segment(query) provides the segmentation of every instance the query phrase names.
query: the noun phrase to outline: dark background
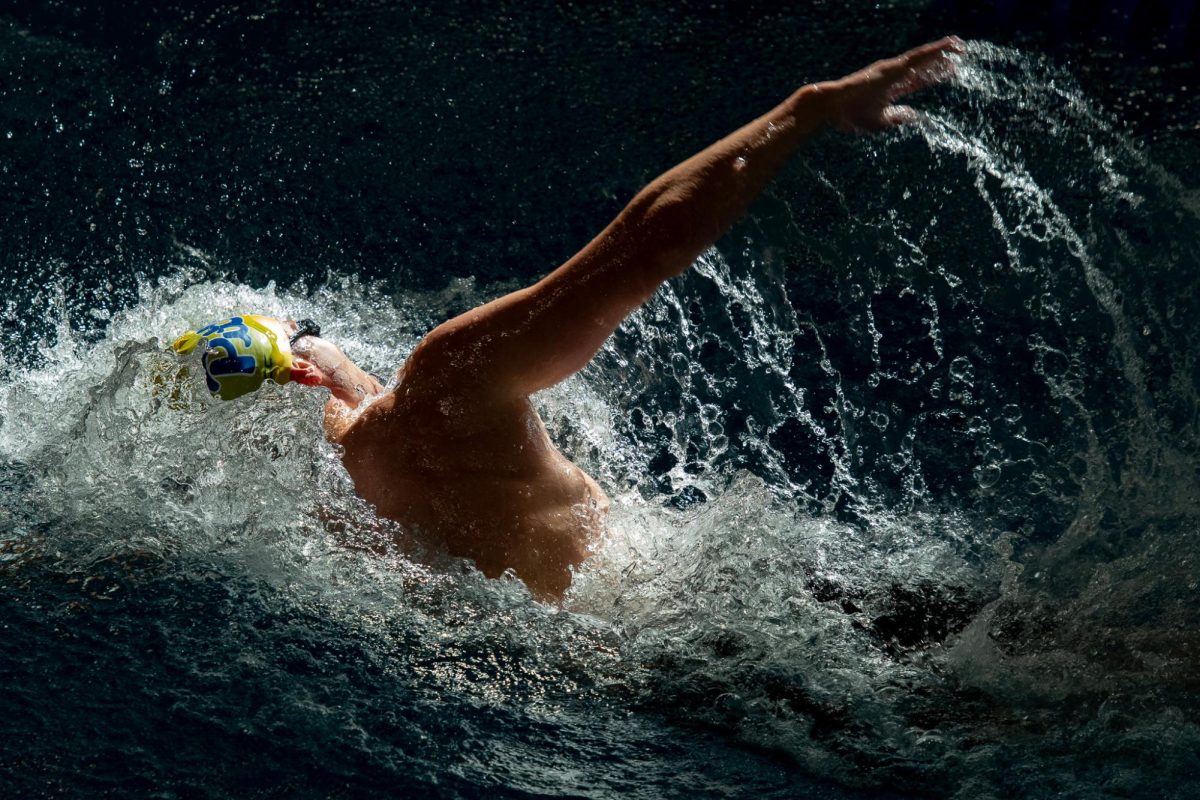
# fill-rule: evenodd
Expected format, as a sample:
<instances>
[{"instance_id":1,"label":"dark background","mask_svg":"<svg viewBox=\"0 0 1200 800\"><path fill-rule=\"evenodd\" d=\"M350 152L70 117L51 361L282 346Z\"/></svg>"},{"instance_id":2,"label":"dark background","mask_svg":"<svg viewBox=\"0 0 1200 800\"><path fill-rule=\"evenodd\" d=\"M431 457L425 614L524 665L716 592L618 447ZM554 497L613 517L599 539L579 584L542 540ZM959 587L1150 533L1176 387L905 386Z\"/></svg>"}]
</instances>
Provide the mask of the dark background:
<instances>
[{"instance_id":1,"label":"dark background","mask_svg":"<svg viewBox=\"0 0 1200 800\"><path fill-rule=\"evenodd\" d=\"M1059 698L1004 683L990 709L979 691L908 691L925 648L961 628L991 596L910 573L879 595L812 576L807 590L868 624L863 634L906 669L894 713L967 753L978 742L1008 746L983 760L999 797L1065 793L1046 773L1164 783L1193 777L1196 751L1177 735L1195 704L1194 531L1197 326L1194 222L1179 210L1196 196L1197 23L1189 2L745 3L491 4L453 0L426 7L358 2L32 3L0 10L0 262L6 293L4 363L34 360L60 309L84 336L101 337L107 312L134 302L140 285L189 267L192 282L219 275L258 286L357 274L396 290L441 287L456 277L529 281L561 262L602 227L646 180L767 108L804 82L831 77L949 32L1024 48L1063 68L1150 157L1181 179L1183 198L1134 156L1119 155L1114 167L1140 205L1105 184L1101 159L1079 143L1113 144L1103 126L1021 98L984 103L999 168L1026 167L1085 241L1088 253L1123 295L1120 315L1101 308L1062 236L1003 241L962 160L902 137L864 159L870 140L814 141L771 202L789 212L755 214L750 224L795 223L786 238L773 228L755 244L787 251L787 296L805 304L786 357L764 367L745 351L747 309L690 272L687 312L711 348L657 332L683 326L673 317L627 326L619 354L646 368L631 377L602 355L592 383L624 417L615 424L639 487L682 506L706 500L687 480L704 469L746 469L772 486L802 486L818 517L933 507L982 521L966 549L1010 530L1013 562L1027 567L987 634L1020 658L1071 651L1098 665ZM25 565L6 554L1 669L14 780L69 796L181 786L178 796L226 796L256 778L259 796L352 796L440 784L444 793L485 795L499 779L486 767L462 784L455 772L480 741L527 741L582 768L632 763L628 784L690 792L678 779L681 750L747 795L765 795L743 777L755 774L795 796L792 761L729 760L740 724L721 699L739 693L787 711L783 729L826 753L843 746L866 770L943 797L972 770L896 762L887 726L835 697L825 710L807 687L829 670L748 655L739 640L760 635L753 624L695 644L714 658L671 665L672 649L635 648L613 668L628 673L648 655L657 668L635 722L659 713L671 720L648 737L671 745L647 761L641 737L621 749L593 724L612 697L564 690L584 724L547 725L520 712L526 688L545 685L565 647L555 639L506 637L527 618L499 616L496 638L467 639L466 653L446 649L443 633L473 626L467 592L432 593L377 644L250 581L206 551L194 575L186 558ZM0 464L0 508L57 547L96 535L120 548L140 526L63 509L38 484L56 477L62 456L48 445L35 464ZM498 711L459 693L458 681L412 667L475 659L510 688ZM120 449L142 449L112 382L85 388ZM62 430L34 434L87 462L103 453L65 413ZM1146 380L1134 385L1112 345L1118 316L1139 336L1128 345ZM720 406L729 451L713 456L698 404ZM156 500L192 491L173 471L179 446L163 456ZM837 411L845 404L892 414L886 432ZM713 756L679 732L701 720L716 728ZM992 189L1009 222L1022 220L1028 196ZM1125 578L1124 591L1093 603L1093 574ZM96 777L77 766L100 740L112 758ZM756 561L716 558L712 571L755 577ZM914 269L897 237L931 230ZM703 637L710 615L696 610L678 622ZM982 486L975 471L1003 463L996 483ZM105 469L97 486L133 485L137 484ZM309 694L346 714L311 713ZM935 657L921 688L942 686ZM960 358L974 367L972 381L953 377ZM113 584L121 600L85 596ZM1144 664L1122 641L1152 648Z\"/></svg>"},{"instance_id":2,"label":"dark background","mask_svg":"<svg viewBox=\"0 0 1200 800\"><path fill-rule=\"evenodd\" d=\"M188 263L241 282L319 283L331 272L433 289L455 276L530 280L561 262L605 224L644 181L767 108L803 82L830 77L950 31L1043 52L1070 70L1163 163L1191 183L1188 155L1200 140L1196 21L1191 2L903 2L846 7L842 2L814 2L804 11L789 3L622 3L618 11L591 4L446 2L419 7L383 2L161 3L127 0L99 4L59 1L12 6L0 13L0 214L3 226L0 271L8 299L19 308L45 308L52 294L61 293L77 330L97 328L96 310L119 308L135 297L138 281Z\"/></svg>"}]
</instances>

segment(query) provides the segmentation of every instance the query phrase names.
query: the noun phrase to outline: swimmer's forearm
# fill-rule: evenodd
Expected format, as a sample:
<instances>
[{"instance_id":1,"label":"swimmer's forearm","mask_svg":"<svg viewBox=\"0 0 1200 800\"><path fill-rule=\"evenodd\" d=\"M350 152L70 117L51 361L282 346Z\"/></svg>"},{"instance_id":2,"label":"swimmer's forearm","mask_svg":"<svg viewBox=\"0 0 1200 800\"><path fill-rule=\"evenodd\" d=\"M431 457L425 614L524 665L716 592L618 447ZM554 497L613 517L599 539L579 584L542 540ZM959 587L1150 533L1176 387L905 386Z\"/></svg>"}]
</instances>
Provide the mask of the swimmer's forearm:
<instances>
[{"instance_id":1,"label":"swimmer's forearm","mask_svg":"<svg viewBox=\"0 0 1200 800\"><path fill-rule=\"evenodd\" d=\"M877 62L840 79L803 87L771 111L663 174L641 191L617 220L627 216L626 224L613 225L613 231L633 232L634 245L648 244L661 274L651 276L660 280L683 271L737 221L805 139L827 126L854 132L878 131L911 122L918 117L916 110L894 101L949 77L954 72L954 57L966 48L957 37L948 37Z\"/></svg>"},{"instance_id":2,"label":"swimmer's forearm","mask_svg":"<svg viewBox=\"0 0 1200 800\"><path fill-rule=\"evenodd\" d=\"M829 124L829 107L834 95L825 87L810 85L801 88L775 108L671 169L647 185L621 213L630 228L644 230L662 252L658 265L666 272L663 278L682 272L705 250L720 238L747 210L789 158L806 140Z\"/></svg>"}]
</instances>

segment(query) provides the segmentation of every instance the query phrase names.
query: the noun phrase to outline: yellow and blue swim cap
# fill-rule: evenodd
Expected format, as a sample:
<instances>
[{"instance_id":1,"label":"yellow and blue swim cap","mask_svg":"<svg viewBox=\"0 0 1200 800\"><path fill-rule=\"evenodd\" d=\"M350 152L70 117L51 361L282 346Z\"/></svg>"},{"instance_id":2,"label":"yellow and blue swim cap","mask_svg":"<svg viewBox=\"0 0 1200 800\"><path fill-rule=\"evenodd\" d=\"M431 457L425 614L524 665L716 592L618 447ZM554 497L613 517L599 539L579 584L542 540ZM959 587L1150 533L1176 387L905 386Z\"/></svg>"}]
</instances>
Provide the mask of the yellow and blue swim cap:
<instances>
[{"instance_id":1,"label":"yellow and blue swim cap","mask_svg":"<svg viewBox=\"0 0 1200 800\"><path fill-rule=\"evenodd\" d=\"M257 390L268 376L279 385L290 382L292 359L290 344L272 327L270 318L246 314L230 318L184 334L172 344L172 350L179 355L188 355L200 345L204 346L203 357L207 389L224 400L229 400Z\"/></svg>"}]
</instances>

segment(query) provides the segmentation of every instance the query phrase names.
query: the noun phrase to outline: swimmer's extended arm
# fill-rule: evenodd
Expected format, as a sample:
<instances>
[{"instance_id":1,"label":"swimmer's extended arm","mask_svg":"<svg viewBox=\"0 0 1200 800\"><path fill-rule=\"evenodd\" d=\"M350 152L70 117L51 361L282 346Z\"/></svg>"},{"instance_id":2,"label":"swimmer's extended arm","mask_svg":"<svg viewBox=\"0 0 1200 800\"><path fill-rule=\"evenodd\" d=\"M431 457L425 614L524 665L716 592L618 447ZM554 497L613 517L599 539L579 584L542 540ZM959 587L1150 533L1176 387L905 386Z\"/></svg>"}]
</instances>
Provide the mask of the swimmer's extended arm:
<instances>
[{"instance_id":1,"label":"swimmer's extended arm","mask_svg":"<svg viewBox=\"0 0 1200 800\"><path fill-rule=\"evenodd\" d=\"M473 393L499 399L525 395L557 383L584 366L623 319L653 294L662 282L682 272L738 220L792 154L809 137L826 126L848 131L872 131L892 127L916 119L916 111L892 102L946 76L952 66L947 54L961 51L961 41L951 37L873 64L842 79L803 87L771 111L666 172L642 189L609 226L571 259L537 283L468 312L436 328L414 354L414 362L424 362L446 378L467 384Z\"/></svg>"}]
</instances>

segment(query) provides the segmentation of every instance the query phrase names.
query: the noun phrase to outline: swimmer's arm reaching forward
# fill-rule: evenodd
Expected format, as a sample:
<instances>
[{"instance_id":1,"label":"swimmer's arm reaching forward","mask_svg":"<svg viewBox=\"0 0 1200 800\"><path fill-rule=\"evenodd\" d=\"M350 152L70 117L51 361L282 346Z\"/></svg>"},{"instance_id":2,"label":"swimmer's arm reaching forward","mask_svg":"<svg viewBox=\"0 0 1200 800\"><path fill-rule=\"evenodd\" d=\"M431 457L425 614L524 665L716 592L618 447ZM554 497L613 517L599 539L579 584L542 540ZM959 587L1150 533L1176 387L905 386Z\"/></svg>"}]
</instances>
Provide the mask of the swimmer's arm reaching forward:
<instances>
[{"instance_id":1,"label":"swimmer's arm reaching forward","mask_svg":"<svg viewBox=\"0 0 1200 800\"><path fill-rule=\"evenodd\" d=\"M442 391L459 384L475 396L502 401L551 386L585 366L625 316L648 299L662 282L682 272L739 219L795 150L809 137L826 126L848 131L877 131L916 119L913 109L892 104L896 99L939 80L951 72L950 53L961 52L961 41L950 37L873 64L840 80L804 86L774 109L658 177L639 192L615 220L577 254L539 282L468 312L434 329L414 354L412 366L440 375Z\"/></svg>"}]
</instances>

